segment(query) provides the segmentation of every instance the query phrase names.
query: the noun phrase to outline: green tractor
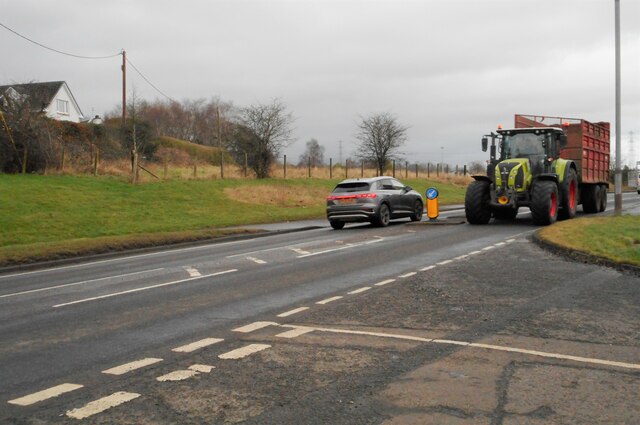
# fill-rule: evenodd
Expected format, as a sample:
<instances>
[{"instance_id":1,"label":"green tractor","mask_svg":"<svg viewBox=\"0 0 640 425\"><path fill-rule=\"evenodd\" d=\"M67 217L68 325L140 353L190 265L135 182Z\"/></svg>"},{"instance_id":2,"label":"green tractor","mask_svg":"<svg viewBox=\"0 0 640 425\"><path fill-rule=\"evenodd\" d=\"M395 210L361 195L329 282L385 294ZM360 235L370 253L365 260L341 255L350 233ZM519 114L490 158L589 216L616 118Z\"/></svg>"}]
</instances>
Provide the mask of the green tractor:
<instances>
[{"instance_id":1,"label":"green tractor","mask_svg":"<svg viewBox=\"0 0 640 425\"><path fill-rule=\"evenodd\" d=\"M560 158L560 151L567 146L567 137L561 128L553 127L538 127L534 128L501 129L482 138L482 148L486 153L491 138L490 157L486 175L472 176L475 180L468 187L465 199L465 213L468 222L472 224L487 224L492 217L498 220L515 220L519 207L529 207L535 224L540 225L548 225L554 223L558 218L565 219L575 217L579 194L578 169L573 160Z\"/></svg>"}]
</instances>

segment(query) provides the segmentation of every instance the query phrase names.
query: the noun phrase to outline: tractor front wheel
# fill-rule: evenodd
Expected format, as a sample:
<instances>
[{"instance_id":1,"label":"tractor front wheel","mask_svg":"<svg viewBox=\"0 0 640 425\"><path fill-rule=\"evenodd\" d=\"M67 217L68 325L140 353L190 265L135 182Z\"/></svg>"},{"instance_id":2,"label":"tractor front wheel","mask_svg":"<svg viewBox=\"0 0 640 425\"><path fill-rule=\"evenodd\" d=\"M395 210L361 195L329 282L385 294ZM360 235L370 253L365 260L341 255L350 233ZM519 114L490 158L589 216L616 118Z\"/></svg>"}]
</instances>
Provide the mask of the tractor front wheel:
<instances>
[{"instance_id":1,"label":"tractor front wheel","mask_svg":"<svg viewBox=\"0 0 640 425\"><path fill-rule=\"evenodd\" d=\"M548 225L556 222L558 213L558 189L556 183L552 181L539 181L534 184L532 192L531 203L531 209L533 220L536 225Z\"/></svg>"},{"instance_id":2,"label":"tractor front wheel","mask_svg":"<svg viewBox=\"0 0 640 425\"><path fill-rule=\"evenodd\" d=\"M578 182L576 171L571 169L568 174L562 188L562 197L559 214L559 219L570 219L575 217L577 208Z\"/></svg>"},{"instance_id":3,"label":"tractor front wheel","mask_svg":"<svg viewBox=\"0 0 640 425\"><path fill-rule=\"evenodd\" d=\"M465 198L465 213L467 221L471 224L487 224L491 218L492 213L489 207L490 193L490 182L477 180L473 182L468 186Z\"/></svg>"}]
</instances>

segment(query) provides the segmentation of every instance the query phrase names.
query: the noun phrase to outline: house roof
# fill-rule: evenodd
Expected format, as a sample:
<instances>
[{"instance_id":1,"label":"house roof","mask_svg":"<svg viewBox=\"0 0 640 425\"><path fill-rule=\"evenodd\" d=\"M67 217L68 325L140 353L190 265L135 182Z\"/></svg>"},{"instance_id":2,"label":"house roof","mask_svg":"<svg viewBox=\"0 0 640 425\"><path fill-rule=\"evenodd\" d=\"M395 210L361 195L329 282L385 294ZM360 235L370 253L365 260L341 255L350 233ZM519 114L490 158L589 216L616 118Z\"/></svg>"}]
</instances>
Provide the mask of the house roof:
<instances>
[{"instance_id":1,"label":"house roof","mask_svg":"<svg viewBox=\"0 0 640 425\"><path fill-rule=\"evenodd\" d=\"M57 81L53 82L46 82L6 85L0 86L0 96L4 94L10 87L20 94L28 96L29 103L33 109L43 110L50 105L54 97L59 92L60 88L66 82L62 81Z\"/></svg>"},{"instance_id":2,"label":"house roof","mask_svg":"<svg viewBox=\"0 0 640 425\"><path fill-rule=\"evenodd\" d=\"M78 112L82 115L82 112L74 97L65 81L54 81L50 82L39 82L22 84L0 85L0 99L10 87L18 93L26 96L32 109L42 111L50 105L62 86L66 86L73 102L77 108Z\"/></svg>"}]
</instances>

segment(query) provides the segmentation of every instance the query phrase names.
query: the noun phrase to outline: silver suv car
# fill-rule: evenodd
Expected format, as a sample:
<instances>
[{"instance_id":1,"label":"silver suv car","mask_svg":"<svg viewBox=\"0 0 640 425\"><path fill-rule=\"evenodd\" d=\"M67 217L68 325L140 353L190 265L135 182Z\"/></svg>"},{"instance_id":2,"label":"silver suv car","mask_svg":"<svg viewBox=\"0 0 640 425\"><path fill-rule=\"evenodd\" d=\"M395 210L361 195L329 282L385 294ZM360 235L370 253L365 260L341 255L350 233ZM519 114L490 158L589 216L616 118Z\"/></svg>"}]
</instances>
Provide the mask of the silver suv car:
<instances>
[{"instance_id":1,"label":"silver suv car","mask_svg":"<svg viewBox=\"0 0 640 425\"><path fill-rule=\"evenodd\" d=\"M371 222L379 226L388 226L390 219L410 217L411 221L420 221L423 214L423 201L421 195L410 187L403 184L395 178L383 176L382 177L344 180L337 185L331 195L327 197L327 218L334 229L342 229L346 222Z\"/></svg>"}]
</instances>

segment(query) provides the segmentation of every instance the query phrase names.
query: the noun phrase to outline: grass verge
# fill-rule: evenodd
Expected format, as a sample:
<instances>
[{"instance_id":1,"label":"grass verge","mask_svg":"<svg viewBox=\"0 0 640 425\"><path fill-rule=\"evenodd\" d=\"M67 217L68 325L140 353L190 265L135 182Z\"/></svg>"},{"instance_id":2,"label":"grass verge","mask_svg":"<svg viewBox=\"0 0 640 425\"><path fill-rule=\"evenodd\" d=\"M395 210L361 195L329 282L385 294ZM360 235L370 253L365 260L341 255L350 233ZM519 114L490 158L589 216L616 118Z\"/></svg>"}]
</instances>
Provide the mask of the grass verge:
<instances>
[{"instance_id":1,"label":"grass verge","mask_svg":"<svg viewBox=\"0 0 640 425\"><path fill-rule=\"evenodd\" d=\"M603 258L618 263L640 266L640 216L620 216L618 217L591 217L564 221L540 230L538 235L542 239L555 245L567 248L590 255Z\"/></svg>"},{"instance_id":2,"label":"grass verge","mask_svg":"<svg viewBox=\"0 0 640 425\"><path fill-rule=\"evenodd\" d=\"M239 230L220 230L227 227L325 217L325 197L340 179L322 179L226 180L177 180L131 185L120 177L14 175L0 175L0 264L11 264L171 243L222 236ZM464 202L464 186L419 179L408 179L404 182L424 194L427 187L435 185L440 189L441 204Z\"/></svg>"}]
</instances>

